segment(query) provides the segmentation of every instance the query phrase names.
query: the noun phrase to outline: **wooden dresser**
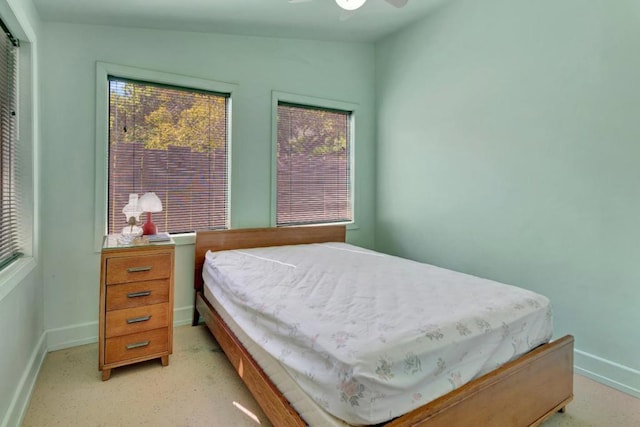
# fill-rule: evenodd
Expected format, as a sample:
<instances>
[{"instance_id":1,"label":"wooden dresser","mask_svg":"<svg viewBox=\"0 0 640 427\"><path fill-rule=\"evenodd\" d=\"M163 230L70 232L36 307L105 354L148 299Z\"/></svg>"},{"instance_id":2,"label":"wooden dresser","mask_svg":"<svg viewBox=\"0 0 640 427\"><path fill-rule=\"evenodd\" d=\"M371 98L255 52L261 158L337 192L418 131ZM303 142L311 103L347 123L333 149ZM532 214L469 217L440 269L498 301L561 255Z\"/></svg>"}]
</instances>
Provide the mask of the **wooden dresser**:
<instances>
[{"instance_id":1,"label":"wooden dresser","mask_svg":"<svg viewBox=\"0 0 640 427\"><path fill-rule=\"evenodd\" d=\"M105 236L101 257L100 298L99 317L99 369L102 373L102 380L108 380L113 368L160 357L163 366L167 366L172 349L174 265L175 247L173 240L149 244L123 245L119 244L115 235Z\"/></svg>"}]
</instances>

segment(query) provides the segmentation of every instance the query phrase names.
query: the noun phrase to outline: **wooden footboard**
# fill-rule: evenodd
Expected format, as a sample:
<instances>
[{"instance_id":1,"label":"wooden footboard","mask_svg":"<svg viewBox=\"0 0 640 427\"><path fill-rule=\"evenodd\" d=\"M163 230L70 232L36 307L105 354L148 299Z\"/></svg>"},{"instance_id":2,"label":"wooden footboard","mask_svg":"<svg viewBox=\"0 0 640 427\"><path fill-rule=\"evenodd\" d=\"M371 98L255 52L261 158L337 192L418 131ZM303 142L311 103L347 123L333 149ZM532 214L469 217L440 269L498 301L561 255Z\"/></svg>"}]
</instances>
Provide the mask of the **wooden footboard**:
<instances>
[{"instance_id":1,"label":"wooden footboard","mask_svg":"<svg viewBox=\"0 0 640 427\"><path fill-rule=\"evenodd\" d=\"M504 427L537 426L556 412L562 410L573 399L573 337L568 335L557 340L539 347L500 368L470 382L456 390L386 424L390 427L422 426L427 427L474 427L489 426ZM196 291L194 317L194 325L202 317L234 367L274 426L305 426L304 421L272 382L201 293L201 274L206 248L213 248L217 250L287 244L313 242L344 240L344 228L333 227L305 227L297 231L291 228L281 234L277 229L258 230L257 241L250 235L257 230L217 232L206 232L201 240L199 232L196 241Z\"/></svg>"},{"instance_id":2,"label":"wooden footboard","mask_svg":"<svg viewBox=\"0 0 640 427\"><path fill-rule=\"evenodd\" d=\"M496 370L476 379L454 391L387 424L388 427L411 426L447 427L455 426L537 426L556 412L564 408L573 398L573 336L566 336L551 343L541 346Z\"/></svg>"}]
</instances>

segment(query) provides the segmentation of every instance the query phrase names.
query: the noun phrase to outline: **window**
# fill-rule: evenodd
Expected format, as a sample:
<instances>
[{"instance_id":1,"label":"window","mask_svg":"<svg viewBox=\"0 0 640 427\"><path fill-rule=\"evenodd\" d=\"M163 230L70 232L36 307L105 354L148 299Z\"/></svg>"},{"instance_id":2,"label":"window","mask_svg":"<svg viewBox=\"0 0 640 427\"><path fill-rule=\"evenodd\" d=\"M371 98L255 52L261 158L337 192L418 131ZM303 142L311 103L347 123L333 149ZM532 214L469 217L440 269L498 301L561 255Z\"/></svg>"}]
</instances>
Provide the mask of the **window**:
<instances>
[{"instance_id":1,"label":"window","mask_svg":"<svg viewBox=\"0 0 640 427\"><path fill-rule=\"evenodd\" d=\"M128 202L130 193L155 192L162 202L163 211L152 215L158 230L175 234L192 232L197 229L227 228L228 218L228 186L229 94L190 89L109 76L109 119L107 229L110 234L120 232L127 222L121 210Z\"/></svg>"},{"instance_id":2,"label":"window","mask_svg":"<svg viewBox=\"0 0 640 427\"><path fill-rule=\"evenodd\" d=\"M277 99L277 129L275 155L276 159L276 225L286 225L349 222L353 221L352 178L352 111L288 102Z\"/></svg>"},{"instance_id":3,"label":"window","mask_svg":"<svg viewBox=\"0 0 640 427\"><path fill-rule=\"evenodd\" d=\"M21 255L19 232L20 226L18 184L16 180L20 175L17 170L18 161L17 132L17 69L18 41L11 36L4 24L0 22L4 33L0 37L0 191L0 269L5 267Z\"/></svg>"}]
</instances>

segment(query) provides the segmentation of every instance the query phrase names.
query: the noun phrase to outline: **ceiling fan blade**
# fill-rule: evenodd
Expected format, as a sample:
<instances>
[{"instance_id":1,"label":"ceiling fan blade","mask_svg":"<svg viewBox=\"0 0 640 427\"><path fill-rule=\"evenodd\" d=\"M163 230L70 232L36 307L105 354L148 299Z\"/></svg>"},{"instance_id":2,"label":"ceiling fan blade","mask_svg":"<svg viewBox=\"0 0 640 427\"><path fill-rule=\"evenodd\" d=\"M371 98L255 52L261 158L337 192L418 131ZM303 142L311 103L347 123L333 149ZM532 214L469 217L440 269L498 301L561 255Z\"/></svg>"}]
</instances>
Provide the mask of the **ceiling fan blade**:
<instances>
[{"instance_id":1,"label":"ceiling fan blade","mask_svg":"<svg viewBox=\"0 0 640 427\"><path fill-rule=\"evenodd\" d=\"M288 0L288 3L292 4L307 3L312 2L312 0Z\"/></svg>"},{"instance_id":2,"label":"ceiling fan blade","mask_svg":"<svg viewBox=\"0 0 640 427\"><path fill-rule=\"evenodd\" d=\"M407 4L408 0L386 0L387 2L388 3L398 8L402 8L403 7Z\"/></svg>"}]
</instances>

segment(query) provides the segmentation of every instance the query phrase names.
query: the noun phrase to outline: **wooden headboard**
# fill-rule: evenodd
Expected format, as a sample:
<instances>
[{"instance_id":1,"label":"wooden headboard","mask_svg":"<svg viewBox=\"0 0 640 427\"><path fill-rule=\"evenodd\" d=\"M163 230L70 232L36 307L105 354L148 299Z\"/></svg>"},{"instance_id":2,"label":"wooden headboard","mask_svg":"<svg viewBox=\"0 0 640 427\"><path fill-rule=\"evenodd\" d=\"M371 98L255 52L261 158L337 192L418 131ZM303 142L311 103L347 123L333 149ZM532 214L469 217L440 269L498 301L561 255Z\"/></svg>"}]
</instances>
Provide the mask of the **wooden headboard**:
<instances>
[{"instance_id":1,"label":"wooden headboard","mask_svg":"<svg viewBox=\"0 0 640 427\"><path fill-rule=\"evenodd\" d=\"M209 250L215 251L237 249L243 249L259 247L278 246L313 243L334 242L344 242L346 235L346 225L324 225L318 226L281 227L223 230L214 230L196 231L194 287L197 291L202 289L202 270L206 253Z\"/></svg>"}]
</instances>

